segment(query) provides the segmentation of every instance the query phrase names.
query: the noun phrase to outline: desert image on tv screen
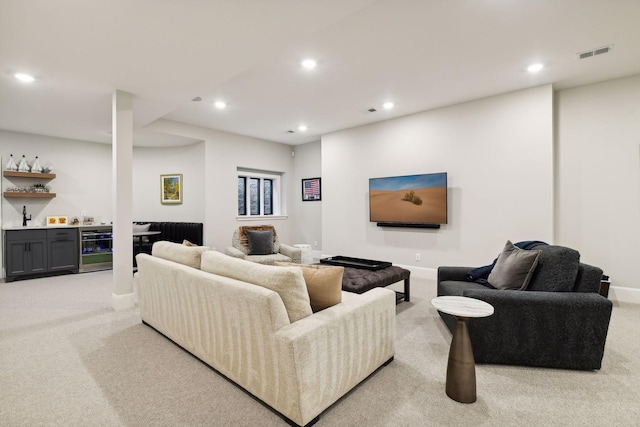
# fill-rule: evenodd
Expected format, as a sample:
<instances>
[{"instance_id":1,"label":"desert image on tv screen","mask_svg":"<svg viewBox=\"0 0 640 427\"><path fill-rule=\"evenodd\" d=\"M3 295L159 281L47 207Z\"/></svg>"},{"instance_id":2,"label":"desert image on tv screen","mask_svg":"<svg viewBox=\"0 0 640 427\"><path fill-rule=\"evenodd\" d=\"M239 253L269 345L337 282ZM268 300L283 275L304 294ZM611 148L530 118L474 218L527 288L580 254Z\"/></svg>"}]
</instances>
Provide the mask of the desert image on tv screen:
<instances>
[{"instance_id":1,"label":"desert image on tv screen","mask_svg":"<svg viewBox=\"0 0 640 427\"><path fill-rule=\"evenodd\" d=\"M378 178L369 179L370 217L371 222L431 223L436 224L447 224L447 177L446 173L429 174Z\"/></svg>"}]
</instances>

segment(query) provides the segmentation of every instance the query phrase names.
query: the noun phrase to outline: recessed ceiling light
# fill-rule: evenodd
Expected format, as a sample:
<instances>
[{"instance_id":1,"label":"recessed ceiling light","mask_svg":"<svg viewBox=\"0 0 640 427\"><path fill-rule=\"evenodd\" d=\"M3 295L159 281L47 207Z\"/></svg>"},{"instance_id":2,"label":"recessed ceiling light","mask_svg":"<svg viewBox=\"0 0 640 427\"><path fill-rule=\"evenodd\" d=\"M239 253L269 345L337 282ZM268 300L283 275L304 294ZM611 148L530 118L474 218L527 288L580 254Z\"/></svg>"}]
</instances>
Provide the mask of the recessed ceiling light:
<instances>
[{"instance_id":1,"label":"recessed ceiling light","mask_svg":"<svg viewBox=\"0 0 640 427\"><path fill-rule=\"evenodd\" d=\"M227 105L226 104L224 101L216 101L214 104L214 106L218 109L225 109Z\"/></svg>"},{"instance_id":2,"label":"recessed ceiling light","mask_svg":"<svg viewBox=\"0 0 640 427\"><path fill-rule=\"evenodd\" d=\"M35 78L32 76L28 74L22 73L17 73L13 76L17 79L23 82L31 83L31 82L35 81Z\"/></svg>"},{"instance_id":3,"label":"recessed ceiling light","mask_svg":"<svg viewBox=\"0 0 640 427\"><path fill-rule=\"evenodd\" d=\"M298 126L298 130L302 132L306 131L308 128L307 126L303 124L303 125Z\"/></svg>"},{"instance_id":4,"label":"recessed ceiling light","mask_svg":"<svg viewBox=\"0 0 640 427\"><path fill-rule=\"evenodd\" d=\"M392 102L386 102L383 104L383 108L388 110L393 108L395 104Z\"/></svg>"},{"instance_id":5,"label":"recessed ceiling light","mask_svg":"<svg viewBox=\"0 0 640 427\"><path fill-rule=\"evenodd\" d=\"M528 67L527 70L529 72L534 73L539 71L543 69L544 65L540 63L536 63L538 64L533 64Z\"/></svg>"},{"instance_id":6,"label":"recessed ceiling light","mask_svg":"<svg viewBox=\"0 0 640 427\"><path fill-rule=\"evenodd\" d=\"M306 69L312 69L316 67L317 63L315 60L311 59L306 59L302 61L301 65Z\"/></svg>"}]
</instances>

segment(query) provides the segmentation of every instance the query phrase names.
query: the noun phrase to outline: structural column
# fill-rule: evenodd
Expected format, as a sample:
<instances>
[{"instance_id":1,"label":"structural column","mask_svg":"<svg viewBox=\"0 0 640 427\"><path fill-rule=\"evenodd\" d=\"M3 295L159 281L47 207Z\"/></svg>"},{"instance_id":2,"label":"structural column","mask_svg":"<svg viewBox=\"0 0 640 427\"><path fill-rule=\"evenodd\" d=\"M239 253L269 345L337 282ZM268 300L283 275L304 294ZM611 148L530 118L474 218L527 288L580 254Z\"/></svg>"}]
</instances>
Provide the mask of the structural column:
<instances>
[{"instance_id":1,"label":"structural column","mask_svg":"<svg viewBox=\"0 0 640 427\"><path fill-rule=\"evenodd\" d=\"M132 209L132 173L133 141L133 96L127 92L115 91L112 98L112 183L113 193L112 197L113 205L113 283L112 306L116 311L134 307L135 301L133 290L133 284Z\"/></svg>"}]
</instances>

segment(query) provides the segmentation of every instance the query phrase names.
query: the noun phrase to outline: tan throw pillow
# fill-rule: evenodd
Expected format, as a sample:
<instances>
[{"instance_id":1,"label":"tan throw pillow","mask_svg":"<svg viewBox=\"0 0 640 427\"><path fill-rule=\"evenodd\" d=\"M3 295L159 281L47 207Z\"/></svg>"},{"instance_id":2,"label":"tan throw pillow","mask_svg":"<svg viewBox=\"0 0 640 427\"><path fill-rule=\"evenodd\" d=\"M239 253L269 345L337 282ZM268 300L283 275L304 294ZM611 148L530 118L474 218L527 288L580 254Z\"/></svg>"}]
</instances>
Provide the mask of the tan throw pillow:
<instances>
[{"instance_id":1,"label":"tan throw pillow","mask_svg":"<svg viewBox=\"0 0 640 427\"><path fill-rule=\"evenodd\" d=\"M211 249L209 247L203 246L189 247L182 244L166 241L158 241L153 244L152 249L152 255L161 258L195 268L200 269L201 259L201 254Z\"/></svg>"},{"instance_id":2,"label":"tan throw pillow","mask_svg":"<svg viewBox=\"0 0 640 427\"><path fill-rule=\"evenodd\" d=\"M337 304L341 302L342 292L342 280L344 271L344 267L336 266L314 265L310 265L281 262L273 262L277 266L294 266L302 269L303 274L310 300L312 310L314 313Z\"/></svg>"},{"instance_id":3,"label":"tan throw pillow","mask_svg":"<svg viewBox=\"0 0 640 427\"><path fill-rule=\"evenodd\" d=\"M184 239L182 243L185 246L192 247L196 247L199 246L193 243L188 240Z\"/></svg>"},{"instance_id":4,"label":"tan throw pillow","mask_svg":"<svg viewBox=\"0 0 640 427\"><path fill-rule=\"evenodd\" d=\"M312 314L309 298L302 273L300 269L288 267L277 267L260 264L229 256L215 251L210 251L202 255L201 269L207 272L239 280L267 288L277 292L282 300L292 323Z\"/></svg>"},{"instance_id":5,"label":"tan throw pillow","mask_svg":"<svg viewBox=\"0 0 640 427\"><path fill-rule=\"evenodd\" d=\"M524 250L513 245L511 241L507 241L503 250L500 254L494 267L488 277L488 282L496 288L504 290L508 289L525 290L530 282L538 262L538 258L540 254L540 250Z\"/></svg>"}]
</instances>

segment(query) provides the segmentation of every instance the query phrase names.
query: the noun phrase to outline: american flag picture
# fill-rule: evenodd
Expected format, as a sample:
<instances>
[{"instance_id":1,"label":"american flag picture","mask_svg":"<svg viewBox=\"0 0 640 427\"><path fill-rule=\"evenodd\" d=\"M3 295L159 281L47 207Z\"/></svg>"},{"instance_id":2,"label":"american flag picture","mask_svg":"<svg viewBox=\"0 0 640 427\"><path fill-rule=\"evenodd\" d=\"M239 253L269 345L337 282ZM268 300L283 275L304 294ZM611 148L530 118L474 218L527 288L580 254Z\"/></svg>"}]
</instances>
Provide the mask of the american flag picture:
<instances>
[{"instance_id":1,"label":"american flag picture","mask_svg":"<svg viewBox=\"0 0 640 427\"><path fill-rule=\"evenodd\" d=\"M302 201L317 201L321 200L321 189L320 178L313 178L309 179L302 179Z\"/></svg>"}]
</instances>

